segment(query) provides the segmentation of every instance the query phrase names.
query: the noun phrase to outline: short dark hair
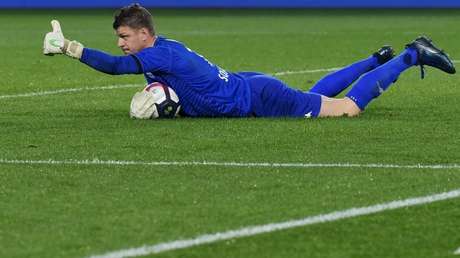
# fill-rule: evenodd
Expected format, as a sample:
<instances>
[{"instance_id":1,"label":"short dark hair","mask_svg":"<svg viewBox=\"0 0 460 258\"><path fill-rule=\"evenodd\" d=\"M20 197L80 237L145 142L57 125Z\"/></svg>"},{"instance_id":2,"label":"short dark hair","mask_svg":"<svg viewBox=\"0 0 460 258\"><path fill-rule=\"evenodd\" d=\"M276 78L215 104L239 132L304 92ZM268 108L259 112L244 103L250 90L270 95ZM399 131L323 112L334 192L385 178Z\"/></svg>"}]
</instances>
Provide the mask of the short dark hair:
<instances>
[{"instance_id":1,"label":"short dark hair","mask_svg":"<svg viewBox=\"0 0 460 258\"><path fill-rule=\"evenodd\" d=\"M127 26L131 28L136 29L147 28L150 34L153 36L155 35L155 31L152 16L150 12L139 4L135 3L136 4L131 4L120 9L114 16L113 28L116 30L121 26Z\"/></svg>"}]
</instances>

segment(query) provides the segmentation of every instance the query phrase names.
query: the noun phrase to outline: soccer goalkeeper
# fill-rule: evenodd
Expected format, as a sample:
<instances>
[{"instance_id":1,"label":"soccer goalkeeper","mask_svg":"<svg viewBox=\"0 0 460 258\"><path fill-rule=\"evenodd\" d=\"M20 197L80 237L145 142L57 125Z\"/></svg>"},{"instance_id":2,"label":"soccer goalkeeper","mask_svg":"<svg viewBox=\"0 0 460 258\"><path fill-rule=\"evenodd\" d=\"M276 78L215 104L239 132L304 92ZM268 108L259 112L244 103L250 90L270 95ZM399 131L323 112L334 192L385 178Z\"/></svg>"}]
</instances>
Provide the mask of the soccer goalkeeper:
<instances>
[{"instance_id":1,"label":"soccer goalkeeper","mask_svg":"<svg viewBox=\"0 0 460 258\"><path fill-rule=\"evenodd\" d=\"M420 37L408 44L403 52L395 57L391 46L385 46L365 59L352 64L323 78L306 93L289 87L283 82L269 75L253 72L230 73L209 61L177 41L158 36L155 31L151 14L138 3L121 8L114 18L113 26L118 36L118 46L124 52L125 56L113 56L98 50L83 47L79 42L65 39L58 21L52 21L53 31L46 34L44 42L44 55L64 54L77 59L96 70L113 75L124 74L144 74L148 83L158 82L172 87L179 97L184 115L195 117L244 117L248 116L265 117L316 117L357 116L375 98L379 96L395 82L401 73L414 66L421 65L423 78L423 65L431 66L451 74L455 74L455 68L447 54L436 47L428 37ZM140 102L137 110L131 110L131 114L144 114L147 107ZM352 84L353 85L344 98L333 98ZM132 100L142 102L147 100L143 97Z\"/></svg>"}]
</instances>

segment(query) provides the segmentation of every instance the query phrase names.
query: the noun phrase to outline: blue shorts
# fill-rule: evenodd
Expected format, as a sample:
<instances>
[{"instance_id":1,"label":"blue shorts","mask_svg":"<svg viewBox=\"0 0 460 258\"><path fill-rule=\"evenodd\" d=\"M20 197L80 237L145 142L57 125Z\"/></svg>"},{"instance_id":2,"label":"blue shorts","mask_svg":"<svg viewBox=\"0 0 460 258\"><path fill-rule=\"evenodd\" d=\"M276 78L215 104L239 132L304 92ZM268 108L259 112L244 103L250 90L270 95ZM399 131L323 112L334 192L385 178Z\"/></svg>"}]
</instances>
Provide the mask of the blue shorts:
<instances>
[{"instance_id":1,"label":"blue shorts","mask_svg":"<svg viewBox=\"0 0 460 258\"><path fill-rule=\"evenodd\" d=\"M245 77L249 84L251 91L251 111L253 116L260 117L318 117L321 106L321 95L313 93L303 92L299 90L291 88L281 81L273 77L264 74L248 72L238 73Z\"/></svg>"}]
</instances>

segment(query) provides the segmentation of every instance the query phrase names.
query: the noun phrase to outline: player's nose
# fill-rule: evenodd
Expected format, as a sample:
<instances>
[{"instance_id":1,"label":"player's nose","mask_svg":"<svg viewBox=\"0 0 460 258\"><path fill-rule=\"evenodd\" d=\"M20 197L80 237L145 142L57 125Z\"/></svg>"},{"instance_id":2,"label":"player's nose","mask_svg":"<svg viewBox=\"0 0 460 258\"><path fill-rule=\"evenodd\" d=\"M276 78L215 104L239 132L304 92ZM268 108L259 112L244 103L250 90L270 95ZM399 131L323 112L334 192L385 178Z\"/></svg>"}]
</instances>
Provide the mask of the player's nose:
<instances>
[{"instance_id":1,"label":"player's nose","mask_svg":"<svg viewBox=\"0 0 460 258\"><path fill-rule=\"evenodd\" d=\"M124 45L124 40L121 38L119 38L117 44L119 48L123 47Z\"/></svg>"}]
</instances>

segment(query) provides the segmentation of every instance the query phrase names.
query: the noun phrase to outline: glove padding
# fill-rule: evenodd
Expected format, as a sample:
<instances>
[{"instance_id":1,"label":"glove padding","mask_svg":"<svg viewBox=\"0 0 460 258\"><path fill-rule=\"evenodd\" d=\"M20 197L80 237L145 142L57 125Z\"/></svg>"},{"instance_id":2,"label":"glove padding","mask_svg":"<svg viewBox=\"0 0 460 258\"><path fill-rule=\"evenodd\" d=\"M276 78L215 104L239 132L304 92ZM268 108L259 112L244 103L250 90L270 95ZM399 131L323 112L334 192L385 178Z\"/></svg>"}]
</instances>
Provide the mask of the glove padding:
<instances>
[{"instance_id":1,"label":"glove padding","mask_svg":"<svg viewBox=\"0 0 460 258\"><path fill-rule=\"evenodd\" d=\"M158 117L158 112L155 103L155 99L153 93L145 91L140 91L142 92L138 92L133 96L130 107L130 117L132 118L143 119L150 119L156 117Z\"/></svg>"},{"instance_id":2,"label":"glove padding","mask_svg":"<svg viewBox=\"0 0 460 258\"><path fill-rule=\"evenodd\" d=\"M58 54L63 54L64 43L65 39L61 30L60 23L56 20L52 20L51 23L53 30L52 32L48 32L45 37L44 42L43 50L43 54L53 56L51 55Z\"/></svg>"},{"instance_id":3,"label":"glove padding","mask_svg":"<svg viewBox=\"0 0 460 258\"><path fill-rule=\"evenodd\" d=\"M53 30L45 35L43 51L45 55L64 54L77 59L80 59L83 52L84 46L80 43L76 41L70 41L64 38L59 21L55 20L52 20L51 23Z\"/></svg>"}]
</instances>

